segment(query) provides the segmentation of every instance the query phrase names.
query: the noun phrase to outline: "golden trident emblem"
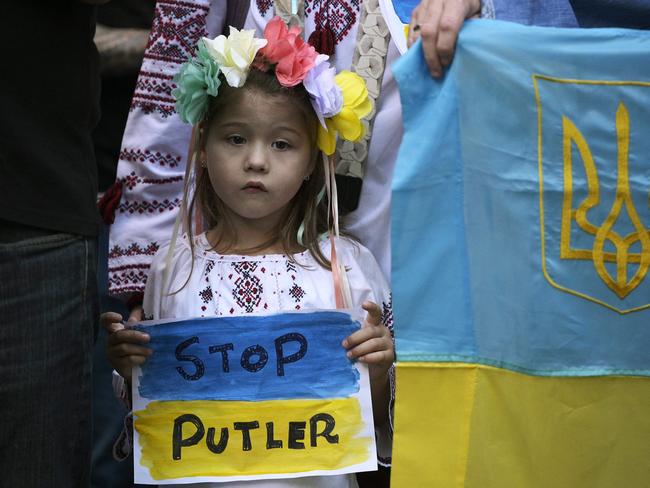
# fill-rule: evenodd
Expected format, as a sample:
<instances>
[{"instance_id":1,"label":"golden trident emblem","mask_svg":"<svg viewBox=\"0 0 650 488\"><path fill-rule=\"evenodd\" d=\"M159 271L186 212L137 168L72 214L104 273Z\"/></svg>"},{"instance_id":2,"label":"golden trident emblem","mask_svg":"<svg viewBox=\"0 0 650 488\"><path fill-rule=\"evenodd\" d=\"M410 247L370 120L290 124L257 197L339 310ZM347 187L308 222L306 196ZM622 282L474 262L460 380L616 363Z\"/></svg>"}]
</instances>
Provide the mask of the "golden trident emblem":
<instances>
[{"instance_id":1,"label":"golden trident emblem","mask_svg":"<svg viewBox=\"0 0 650 488\"><path fill-rule=\"evenodd\" d=\"M611 210L599 227L589 221L587 213L600 203L599 178L590 149L583 135L570 119L563 115L564 193L562 215L560 259L591 260L598 275L609 288L621 299L633 291L645 278L650 267L650 230L644 226L635 208L630 192L628 158L629 154L630 125L628 110L621 101L616 112L616 129L618 154L616 194ZM572 144L576 146L583 161L587 178L587 196L575 210L573 207ZM571 228L574 221L585 232L594 236L593 249L579 249L571 247ZM625 213L635 231L623 236L614 230L615 224L625 218ZM615 263L616 277L612 276L604 263ZM628 279L628 269L631 264L638 265L632 277ZM639 252L630 252L630 247L637 243L641 244ZM613 243L615 252L604 250L607 242Z\"/></svg>"}]
</instances>

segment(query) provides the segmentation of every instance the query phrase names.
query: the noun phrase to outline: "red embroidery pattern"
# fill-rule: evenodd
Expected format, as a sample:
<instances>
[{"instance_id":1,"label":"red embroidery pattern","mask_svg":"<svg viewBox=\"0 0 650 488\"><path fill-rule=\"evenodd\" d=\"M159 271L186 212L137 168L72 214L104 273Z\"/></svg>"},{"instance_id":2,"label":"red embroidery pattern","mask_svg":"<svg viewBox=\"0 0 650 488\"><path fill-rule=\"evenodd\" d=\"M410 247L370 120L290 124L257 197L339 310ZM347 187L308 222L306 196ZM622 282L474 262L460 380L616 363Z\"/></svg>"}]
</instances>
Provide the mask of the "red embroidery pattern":
<instances>
[{"instance_id":1,"label":"red embroidery pattern","mask_svg":"<svg viewBox=\"0 0 650 488\"><path fill-rule=\"evenodd\" d=\"M349 32L351 28L355 25L360 8L360 0L305 0L305 13L308 14L314 13L315 30L322 29L329 27L334 35L336 44L341 42Z\"/></svg>"},{"instance_id":2,"label":"red embroidery pattern","mask_svg":"<svg viewBox=\"0 0 650 488\"><path fill-rule=\"evenodd\" d=\"M173 82L173 74L167 74L150 68L154 62L162 62L171 64L169 73L175 73L178 65L186 61L194 53L197 42L201 37L206 35L205 20L209 7L205 5L175 0L159 0L156 6L156 15L153 23L144 57L143 68L140 72L131 105L131 109L140 108L146 115L157 111L164 118L171 116L175 111L174 106L175 102L170 92L176 86Z\"/></svg>"},{"instance_id":3,"label":"red embroidery pattern","mask_svg":"<svg viewBox=\"0 0 650 488\"><path fill-rule=\"evenodd\" d=\"M131 266L113 267L108 268L108 279L109 289L114 293L120 293L143 292L146 283L149 265L129 265Z\"/></svg>"},{"instance_id":4,"label":"red embroidery pattern","mask_svg":"<svg viewBox=\"0 0 650 488\"><path fill-rule=\"evenodd\" d=\"M136 172L131 172L131 174L123 177L122 179L123 183L129 190L133 190L138 184L165 184L178 182L183 180L183 176L181 175L165 178L142 178L134 173Z\"/></svg>"},{"instance_id":5,"label":"red embroidery pattern","mask_svg":"<svg viewBox=\"0 0 650 488\"><path fill-rule=\"evenodd\" d=\"M207 287L199 292L199 295L201 299L204 304L207 304L211 302L213 298L213 293L211 287L212 286L207 286Z\"/></svg>"},{"instance_id":6,"label":"red embroidery pattern","mask_svg":"<svg viewBox=\"0 0 650 488\"><path fill-rule=\"evenodd\" d=\"M305 295L305 291L297 284L295 282L289 291L289 295L294 299L296 303L299 303Z\"/></svg>"},{"instance_id":7,"label":"red embroidery pattern","mask_svg":"<svg viewBox=\"0 0 650 488\"><path fill-rule=\"evenodd\" d=\"M294 282L288 293L294 300L296 304L295 307L296 311L301 309L300 303L306 294L303 288L301 288L296 282L295 284L296 278L297 264L287 259L285 263L286 263L286 270L293 282Z\"/></svg>"},{"instance_id":8,"label":"red embroidery pattern","mask_svg":"<svg viewBox=\"0 0 650 488\"><path fill-rule=\"evenodd\" d=\"M263 288L259 278L253 274L257 267L257 262L242 262L232 263L232 268L239 276L235 281L233 291L233 297L238 305L248 313L252 313L255 308L259 306L263 292Z\"/></svg>"},{"instance_id":9,"label":"red embroidery pattern","mask_svg":"<svg viewBox=\"0 0 650 488\"><path fill-rule=\"evenodd\" d=\"M178 197L171 201L167 199L161 201L154 200L150 202L146 201L124 201L117 207L120 213L138 214L153 213L163 213L166 211L172 211L181 206L181 201Z\"/></svg>"},{"instance_id":10,"label":"red embroidery pattern","mask_svg":"<svg viewBox=\"0 0 650 488\"><path fill-rule=\"evenodd\" d=\"M173 76L141 70L134 93L130 110L132 111L135 107L139 107L146 115L157 111L165 118L171 115L175 112L175 100L170 91L177 86L172 82Z\"/></svg>"},{"instance_id":11,"label":"red embroidery pattern","mask_svg":"<svg viewBox=\"0 0 650 488\"><path fill-rule=\"evenodd\" d=\"M152 164L162 166L168 166L171 168L177 167L181 161L181 156L176 155L137 149L123 148L119 156L120 160L136 163L138 162L142 163L146 162Z\"/></svg>"},{"instance_id":12,"label":"red embroidery pattern","mask_svg":"<svg viewBox=\"0 0 650 488\"><path fill-rule=\"evenodd\" d=\"M126 248L123 248L117 245L113 246L110 251L108 255L108 259L114 259L127 256L144 255L149 256L153 256L158 251L159 247L158 242L153 242L144 247L144 248L137 244L138 243L133 243ZM112 268L115 269L122 269L120 268ZM146 267L148 268L148 264Z\"/></svg>"},{"instance_id":13,"label":"red embroidery pattern","mask_svg":"<svg viewBox=\"0 0 650 488\"><path fill-rule=\"evenodd\" d=\"M200 5L196 3L173 0L159 0L156 6L156 13L144 58L179 64L185 62L187 58L193 55L198 41L201 37L206 35L205 24L205 19L209 9L208 5Z\"/></svg>"},{"instance_id":14,"label":"red embroidery pattern","mask_svg":"<svg viewBox=\"0 0 650 488\"><path fill-rule=\"evenodd\" d=\"M256 0L257 7L259 11L264 16L271 6L273 2L272 0Z\"/></svg>"},{"instance_id":15,"label":"red embroidery pattern","mask_svg":"<svg viewBox=\"0 0 650 488\"><path fill-rule=\"evenodd\" d=\"M215 262L213 261L209 261L206 266L204 274L205 281L208 282L209 282L209 275L215 265Z\"/></svg>"}]
</instances>

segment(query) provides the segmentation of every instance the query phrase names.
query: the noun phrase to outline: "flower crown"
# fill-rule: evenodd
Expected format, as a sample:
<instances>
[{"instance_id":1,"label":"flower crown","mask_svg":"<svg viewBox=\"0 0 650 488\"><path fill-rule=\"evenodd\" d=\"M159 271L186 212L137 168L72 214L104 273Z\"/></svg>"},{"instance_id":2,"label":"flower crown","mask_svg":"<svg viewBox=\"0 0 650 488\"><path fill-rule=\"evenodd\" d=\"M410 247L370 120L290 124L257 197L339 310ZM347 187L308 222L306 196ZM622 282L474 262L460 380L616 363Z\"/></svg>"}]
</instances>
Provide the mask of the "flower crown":
<instances>
[{"instance_id":1,"label":"flower crown","mask_svg":"<svg viewBox=\"0 0 650 488\"><path fill-rule=\"evenodd\" d=\"M318 147L328 156L335 152L337 133L345 140L358 141L365 135L364 127L360 119L370 113L372 109L364 80L355 73L344 71L337 74L328 61L329 57L319 53L302 39L300 28L295 26L288 28L280 17L274 17L266 26L263 39L253 38L254 30L239 30L231 26L229 37L221 35L212 40L203 37L199 42L196 56L184 63L174 80L178 87L171 92L176 99L176 109L182 120L193 125L203 120L207 113L209 104L209 96L216 97L221 81L218 74L222 73L229 86L238 88L244 85L251 68L263 70L273 69L278 81L282 86L291 87L302 83L309 95L314 110L320 122L317 140Z\"/></svg>"}]
</instances>

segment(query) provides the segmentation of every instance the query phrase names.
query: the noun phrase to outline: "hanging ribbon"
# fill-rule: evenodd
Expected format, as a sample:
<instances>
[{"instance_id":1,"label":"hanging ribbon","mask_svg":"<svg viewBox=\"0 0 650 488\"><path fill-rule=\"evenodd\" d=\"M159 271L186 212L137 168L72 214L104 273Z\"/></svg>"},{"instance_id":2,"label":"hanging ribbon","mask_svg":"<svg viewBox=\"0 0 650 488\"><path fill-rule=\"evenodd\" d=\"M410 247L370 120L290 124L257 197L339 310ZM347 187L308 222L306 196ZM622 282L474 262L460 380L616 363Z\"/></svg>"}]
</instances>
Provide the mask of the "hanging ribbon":
<instances>
[{"instance_id":1,"label":"hanging ribbon","mask_svg":"<svg viewBox=\"0 0 650 488\"><path fill-rule=\"evenodd\" d=\"M339 262L336 247L336 239L340 238L337 188L335 176L335 170L334 155L328 157L323 153L323 160L329 209L328 210L328 223L331 252L330 258L332 273L336 308L340 309L345 308L350 308L352 304L351 293L347 276L347 272L344 265ZM332 224L330 228L330 215L332 219Z\"/></svg>"}]
</instances>

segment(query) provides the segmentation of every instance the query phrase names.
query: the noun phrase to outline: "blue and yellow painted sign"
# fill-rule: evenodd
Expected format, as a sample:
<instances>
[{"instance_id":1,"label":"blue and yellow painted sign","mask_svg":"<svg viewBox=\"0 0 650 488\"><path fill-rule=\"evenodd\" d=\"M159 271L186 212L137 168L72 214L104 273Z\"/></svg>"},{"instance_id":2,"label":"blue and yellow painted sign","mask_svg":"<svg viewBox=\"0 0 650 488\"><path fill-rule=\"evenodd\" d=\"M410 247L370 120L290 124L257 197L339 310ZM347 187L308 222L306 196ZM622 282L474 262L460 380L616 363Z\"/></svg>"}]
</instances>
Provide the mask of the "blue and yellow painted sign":
<instances>
[{"instance_id":1,"label":"blue and yellow painted sign","mask_svg":"<svg viewBox=\"0 0 650 488\"><path fill-rule=\"evenodd\" d=\"M376 468L375 452L367 372L347 359L340 342L360 326L347 313L321 312L186 320L160 323L143 327L150 336L154 353L141 370L134 385L134 405L136 440L136 482L185 482L237 480L351 472Z\"/></svg>"}]
</instances>

